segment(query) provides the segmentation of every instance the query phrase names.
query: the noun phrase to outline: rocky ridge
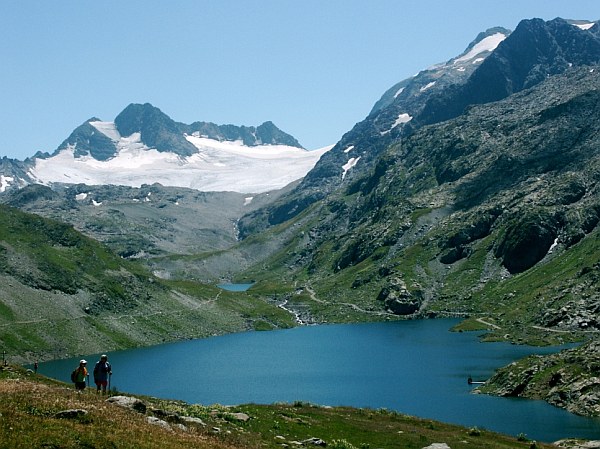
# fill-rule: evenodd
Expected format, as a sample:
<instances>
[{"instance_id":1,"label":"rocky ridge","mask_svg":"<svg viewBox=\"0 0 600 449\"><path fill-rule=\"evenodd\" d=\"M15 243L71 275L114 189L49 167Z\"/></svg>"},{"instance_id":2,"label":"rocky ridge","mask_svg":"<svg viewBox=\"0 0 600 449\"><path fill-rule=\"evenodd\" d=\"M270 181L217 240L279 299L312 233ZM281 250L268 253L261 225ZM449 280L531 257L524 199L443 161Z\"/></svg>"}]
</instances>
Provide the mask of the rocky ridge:
<instances>
[{"instance_id":1,"label":"rocky ridge","mask_svg":"<svg viewBox=\"0 0 600 449\"><path fill-rule=\"evenodd\" d=\"M496 28L481 34L464 52L463 57L480 42L495 35L506 36L497 40L487 50L473 56L476 64L455 64L461 57L452 58L449 62L423 71L413 78L402 81L386 92L365 119L354 126L310 171L295 190L264 210L251 213L240 221L241 235L247 235L292 218L336 189L342 189L357 176L362 176L376 166L381 154L389 147L397 144L422 126L437 123L460 115L471 105L497 101L541 82L549 76L561 73L572 67L599 63L600 59L600 37L598 24L585 30L559 18L548 22L539 19L523 20L513 32ZM353 168L345 171L346 163Z\"/></svg>"},{"instance_id":2,"label":"rocky ridge","mask_svg":"<svg viewBox=\"0 0 600 449\"><path fill-rule=\"evenodd\" d=\"M185 139L185 133L190 135L197 134L218 141L235 141L240 140L248 147L265 144L278 145L285 145L302 148L296 139L280 130L271 122L266 122L257 127L252 127L229 125L218 125L207 122L195 122L191 125L176 122L158 108L148 103L128 105L114 120L114 130L121 136L127 137L136 133L140 133L140 141L150 148L154 148L160 152L170 152L182 156L190 156L196 153L198 149ZM72 134L54 151L53 156L70 147L75 147L75 157L89 155L98 160L106 160L114 156L118 150L115 141L103 133L98 131L98 124L108 123L95 117L88 120L74 130Z\"/></svg>"}]
</instances>

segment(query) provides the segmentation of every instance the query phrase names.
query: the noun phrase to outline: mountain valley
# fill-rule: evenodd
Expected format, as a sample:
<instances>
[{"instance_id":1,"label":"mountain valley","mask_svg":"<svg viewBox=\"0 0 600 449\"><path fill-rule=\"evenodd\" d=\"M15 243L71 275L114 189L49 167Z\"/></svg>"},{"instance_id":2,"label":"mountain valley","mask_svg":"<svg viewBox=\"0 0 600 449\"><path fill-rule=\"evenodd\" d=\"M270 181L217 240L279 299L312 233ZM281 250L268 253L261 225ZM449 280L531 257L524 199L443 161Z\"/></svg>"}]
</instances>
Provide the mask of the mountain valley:
<instances>
[{"instance_id":1,"label":"mountain valley","mask_svg":"<svg viewBox=\"0 0 600 449\"><path fill-rule=\"evenodd\" d=\"M177 124L152 105L131 105L111 123L92 118L76 130L53 154L39 154L25 161L0 160L2 221L0 240L0 341L21 361L101 350L95 341L102 337L102 349L115 349L252 329L262 330L303 324L464 316L456 331L486 330L483 339L538 344L580 342L578 350L510 366L481 389L496 394L542 398L580 414L600 416L600 366L596 347L600 330L600 121L600 25L595 22L524 20L513 32L497 27L480 34L461 55L400 82L385 92L367 117L342 137L335 146L312 153L269 122L258 127L221 127L209 123ZM163 169L154 180L147 169L132 182L96 183L91 170L127 154L170 158L176 166L198 157L216 168L214 180L206 183L198 171L181 183L167 184ZM261 167L251 174L239 157L253 154L278 163L270 172ZM222 280L255 282L249 292L235 295L213 287ZM298 170L277 180L273 174L287 162ZM68 171L61 158L68 155L70 169L80 163L88 168ZM237 168L227 175L219 175L220 164ZM228 161L217 151L238 151ZM130 166L122 178L135 179ZM303 164L294 162L292 154L302 155ZM200 153L210 139L211 153Z\"/></svg>"}]
</instances>

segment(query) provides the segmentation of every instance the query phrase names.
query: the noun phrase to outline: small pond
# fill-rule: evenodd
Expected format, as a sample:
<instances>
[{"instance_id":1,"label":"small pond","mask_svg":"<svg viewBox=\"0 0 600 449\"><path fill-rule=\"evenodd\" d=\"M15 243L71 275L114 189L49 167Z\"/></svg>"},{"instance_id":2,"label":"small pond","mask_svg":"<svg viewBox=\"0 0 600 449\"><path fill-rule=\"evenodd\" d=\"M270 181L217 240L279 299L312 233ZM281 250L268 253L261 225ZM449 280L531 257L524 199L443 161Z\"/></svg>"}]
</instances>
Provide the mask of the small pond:
<instances>
[{"instance_id":1,"label":"small pond","mask_svg":"<svg viewBox=\"0 0 600 449\"><path fill-rule=\"evenodd\" d=\"M254 284L252 283L221 283L223 284L218 284L217 287L218 287L225 290L235 292L241 292L246 291Z\"/></svg>"}]
</instances>

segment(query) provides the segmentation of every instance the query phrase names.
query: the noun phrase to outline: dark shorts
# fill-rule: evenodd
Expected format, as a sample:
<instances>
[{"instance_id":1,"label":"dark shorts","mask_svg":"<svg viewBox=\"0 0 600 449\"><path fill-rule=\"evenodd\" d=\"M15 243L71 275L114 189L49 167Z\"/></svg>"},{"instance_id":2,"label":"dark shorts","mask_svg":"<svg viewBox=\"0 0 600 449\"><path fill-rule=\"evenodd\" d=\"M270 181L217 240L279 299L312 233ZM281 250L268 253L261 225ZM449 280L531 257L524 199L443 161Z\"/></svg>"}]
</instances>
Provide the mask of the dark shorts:
<instances>
[{"instance_id":1,"label":"dark shorts","mask_svg":"<svg viewBox=\"0 0 600 449\"><path fill-rule=\"evenodd\" d=\"M75 388L78 390L84 390L86 387L86 383L85 381L83 382L75 382Z\"/></svg>"},{"instance_id":2,"label":"dark shorts","mask_svg":"<svg viewBox=\"0 0 600 449\"><path fill-rule=\"evenodd\" d=\"M95 381L95 382L98 387L103 386L101 387L106 387L108 383L107 380L103 380L105 381Z\"/></svg>"}]
</instances>

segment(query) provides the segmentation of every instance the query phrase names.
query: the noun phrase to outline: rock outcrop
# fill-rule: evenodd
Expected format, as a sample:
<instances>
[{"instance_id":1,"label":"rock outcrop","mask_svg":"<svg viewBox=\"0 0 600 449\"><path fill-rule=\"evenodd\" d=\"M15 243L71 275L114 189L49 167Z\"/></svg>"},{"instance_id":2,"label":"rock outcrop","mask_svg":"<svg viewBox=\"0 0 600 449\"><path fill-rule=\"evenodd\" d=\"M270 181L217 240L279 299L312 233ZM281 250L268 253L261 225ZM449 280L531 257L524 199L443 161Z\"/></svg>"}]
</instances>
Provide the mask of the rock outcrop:
<instances>
[{"instance_id":1,"label":"rock outcrop","mask_svg":"<svg viewBox=\"0 0 600 449\"><path fill-rule=\"evenodd\" d=\"M501 369L483 386L477 389L482 392L501 396L524 397L545 400L551 404L577 414L587 416L600 416L600 342L591 342L581 347L546 356L531 356Z\"/></svg>"}]
</instances>

